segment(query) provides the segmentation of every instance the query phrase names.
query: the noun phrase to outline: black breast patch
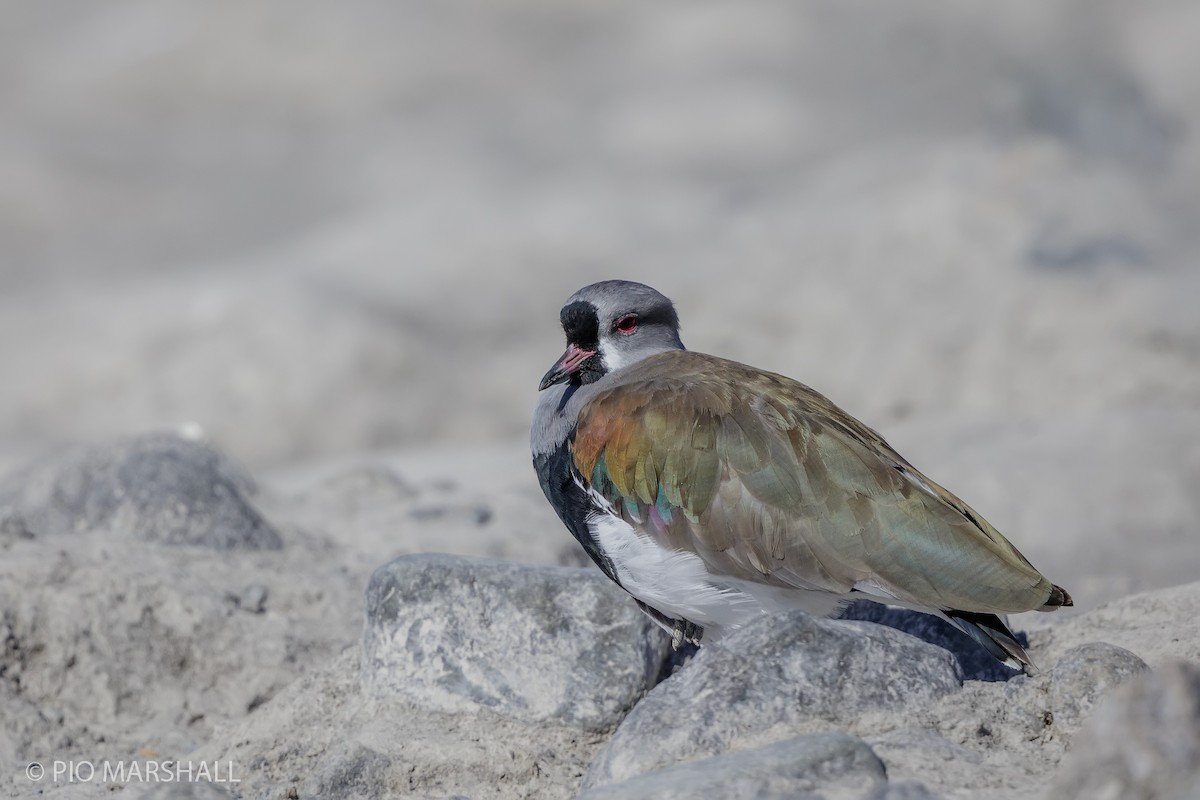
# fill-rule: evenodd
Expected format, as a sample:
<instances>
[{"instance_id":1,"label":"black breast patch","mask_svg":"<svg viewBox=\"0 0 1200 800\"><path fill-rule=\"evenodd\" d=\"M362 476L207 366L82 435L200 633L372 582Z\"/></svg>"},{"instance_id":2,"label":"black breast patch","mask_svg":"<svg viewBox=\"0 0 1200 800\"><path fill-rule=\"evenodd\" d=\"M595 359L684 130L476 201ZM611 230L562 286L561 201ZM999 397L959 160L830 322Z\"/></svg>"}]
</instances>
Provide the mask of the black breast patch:
<instances>
[{"instance_id":1,"label":"black breast patch","mask_svg":"<svg viewBox=\"0 0 1200 800\"><path fill-rule=\"evenodd\" d=\"M588 495L572 478L573 465L570 450L570 443L574 437L574 430L571 435L551 453L533 456L533 465L545 496L571 533L580 543L589 556L609 578L619 585L614 565L601 549L588 527L587 518L590 513L597 511Z\"/></svg>"}]
</instances>

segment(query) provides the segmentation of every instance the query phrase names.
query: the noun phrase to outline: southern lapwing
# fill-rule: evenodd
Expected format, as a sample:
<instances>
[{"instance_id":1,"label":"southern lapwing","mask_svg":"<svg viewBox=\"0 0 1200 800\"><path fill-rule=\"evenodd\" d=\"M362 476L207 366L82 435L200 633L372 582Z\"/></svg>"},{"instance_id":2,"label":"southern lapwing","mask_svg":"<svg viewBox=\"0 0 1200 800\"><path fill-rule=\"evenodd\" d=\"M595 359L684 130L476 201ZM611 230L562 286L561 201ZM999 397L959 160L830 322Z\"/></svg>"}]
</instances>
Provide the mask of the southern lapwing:
<instances>
[{"instance_id":1,"label":"southern lapwing","mask_svg":"<svg viewBox=\"0 0 1200 800\"><path fill-rule=\"evenodd\" d=\"M830 617L858 598L916 609L948 619L1005 664L1032 672L1031 660L998 614L1072 606L1070 594L1041 575L1014 546L968 505L916 469L875 432L802 383L729 360L687 351L680 340L678 317L670 300L647 285L613 280L586 286L568 299L560 314L568 349L542 379L530 437L534 466L549 502L600 569L634 598L639 607L673 635L673 644L711 642L759 616L796 608Z\"/></svg>"}]
</instances>

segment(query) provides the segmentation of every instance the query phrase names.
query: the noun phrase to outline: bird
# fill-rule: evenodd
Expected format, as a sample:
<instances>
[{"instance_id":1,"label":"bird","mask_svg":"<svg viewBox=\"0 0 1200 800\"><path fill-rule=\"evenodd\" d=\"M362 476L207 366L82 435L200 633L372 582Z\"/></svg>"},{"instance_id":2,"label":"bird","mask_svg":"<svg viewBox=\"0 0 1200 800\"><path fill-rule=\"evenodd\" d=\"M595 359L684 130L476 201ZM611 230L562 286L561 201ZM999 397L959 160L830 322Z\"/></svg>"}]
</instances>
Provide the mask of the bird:
<instances>
[{"instance_id":1,"label":"bird","mask_svg":"<svg viewBox=\"0 0 1200 800\"><path fill-rule=\"evenodd\" d=\"M719 641L751 621L795 609L826 617L837 616L849 602L864 599L932 614L957 626L1001 663L1034 675L1036 668L1003 615L1074 605L1069 592L1047 579L979 513L914 467L877 433L810 387L788 377L684 348L675 304L657 290L634 281L608 280L586 286L569 297L559 313L567 349L542 378L529 436L533 465L546 498L594 563L672 637L673 648Z\"/></svg>"}]
</instances>

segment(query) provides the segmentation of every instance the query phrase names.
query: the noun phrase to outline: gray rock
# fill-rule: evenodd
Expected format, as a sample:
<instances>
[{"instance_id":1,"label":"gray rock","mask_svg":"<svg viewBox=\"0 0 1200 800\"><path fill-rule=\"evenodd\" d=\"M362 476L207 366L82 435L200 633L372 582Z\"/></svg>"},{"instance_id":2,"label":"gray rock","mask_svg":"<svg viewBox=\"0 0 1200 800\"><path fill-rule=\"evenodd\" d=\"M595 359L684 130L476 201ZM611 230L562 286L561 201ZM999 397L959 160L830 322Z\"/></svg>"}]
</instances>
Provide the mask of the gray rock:
<instances>
[{"instance_id":1,"label":"gray rock","mask_svg":"<svg viewBox=\"0 0 1200 800\"><path fill-rule=\"evenodd\" d=\"M581 794L579 800L698 800L702 798L722 798L726 800L786 800L835 796L848 799L874 797L873 791L887 780L884 765L862 740L844 733L830 732L797 737L770 745L684 763L638 776L622 783L596 788Z\"/></svg>"},{"instance_id":2,"label":"gray rock","mask_svg":"<svg viewBox=\"0 0 1200 800\"><path fill-rule=\"evenodd\" d=\"M0 488L0 531L23 538L38 537L98 529L123 530L144 541L176 545L194 545L220 549L280 549L281 538L250 501L255 488L252 480L210 446L171 434L152 434L119 441L107 446L75 449L7 479Z\"/></svg>"},{"instance_id":3,"label":"gray rock","mask_svg":"<svg viewBox=\"0 0 1200 800\"><path fill-rule=\"evenodd\" d=\"M269 590L264 586L260 584L252 584L235 598L236 605L242 610L257 614L265 611L267 599L269 595Z\"/></svg>"},{"instance_id":4,"label":"gray rock","mask_svg":"<svg viewBox=\"0 0 1200 800\"><path fill-rule=\"evenodd\" d=\"M1200 665L1177 661L1135 678L1101 703L1075 739L1071 751L1056 775L1049 797L1070 799L1171 800L1192 800L1200 795Z\"/></svg>"},{"instance_id":5,"label":"gray rock","mask_svg":"<svg viewBox=\"0 0 1200 800\"><path fill-rule=\"evenodd\" d=\"M635 707L594 762L583 782L587 788L613 783L672 764L773 742L799 734L821 731L870 710L899 709L927 703L961 688L961 675L954 657L948 652L891 629L869 623L816 619L798 611L750 625L722 642L705 646L687 666L658 686Z\"/></svg>"},{"instance_id":6,"label":"gray rock","mask_svg":"<svg viewBox=\"0 0 1200 800\"><path fill-rule=\"evenodd\" d=\"M1104 695L1132 677L1147 671L1148 667L1142 659L1124 648L1105 643L1093 643L1076 647L1064 654L1050 672L1050 686L1049 693L1052 722L1057 731L1073 734Z\"/></svg>"},{"instance_id":7,"label":"gray rock","mask_svg":"<svg viewBox=\"0 0 1200 800\"><path fill-rule=\"evenodd\" d=\"M665 657L668 640L617 587L595 570L535 567L506 562L431 554L401 557L375 570L367 590L364 642L364 685L372 696L445 712L472 712L482 707L523 721L564 721L595 730L613 727L653 684Z\"/></svg>"}]
</instances>

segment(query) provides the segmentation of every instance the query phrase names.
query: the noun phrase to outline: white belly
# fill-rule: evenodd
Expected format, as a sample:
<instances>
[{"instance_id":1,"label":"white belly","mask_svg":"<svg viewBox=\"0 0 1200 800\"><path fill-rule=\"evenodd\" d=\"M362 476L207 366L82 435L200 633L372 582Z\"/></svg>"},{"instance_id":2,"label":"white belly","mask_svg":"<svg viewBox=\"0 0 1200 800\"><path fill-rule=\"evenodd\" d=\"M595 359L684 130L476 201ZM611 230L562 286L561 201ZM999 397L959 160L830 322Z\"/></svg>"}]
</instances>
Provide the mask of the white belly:
<instances>
[{"instance_id":1,"label":"white belly","mask_svg":"<svg viewBox=\"0 0 1200 800\"><path fill-rule=\"evenodd\" d=\"M597 513L589 518L589 527L612 564L623 587L633 596L671 618L689 621L705 628L704 641L712 641L764 614L774 614L793 609L801 609L818 616L833 616L850 597L827 592L779 587L712 573L700 557L688 551L668 550L618 517L605 513Z\"/></svg>"}]
</instances>

